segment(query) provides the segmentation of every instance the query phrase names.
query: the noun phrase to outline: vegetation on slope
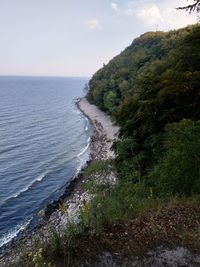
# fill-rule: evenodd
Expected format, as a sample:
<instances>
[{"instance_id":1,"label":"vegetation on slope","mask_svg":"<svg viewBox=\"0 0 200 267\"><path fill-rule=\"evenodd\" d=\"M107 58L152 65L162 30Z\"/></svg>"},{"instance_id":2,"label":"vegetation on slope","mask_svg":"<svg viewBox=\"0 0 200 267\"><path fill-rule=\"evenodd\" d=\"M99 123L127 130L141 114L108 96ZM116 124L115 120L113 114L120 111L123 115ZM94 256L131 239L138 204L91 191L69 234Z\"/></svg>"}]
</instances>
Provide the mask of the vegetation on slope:
<instances>
[{"instance_id":1,"label":"vegetation on slope","mask_svg":"<svg viewBox=\"0 0 200 267\"><path fill-rule=\"evenodd\" d=\"M121 181L139 184L151 189L156 196L165 196L180 194L190 195L194 193L200 193L200 163L200 130L200 110L199 106L200 86L200 28L198 24L175 31L166 32L149 32L134 40L132 44L95 74L89 84L90 88L87 97L90 102L94 103L110 114L121 127L121 139L114 145L117 155L116 166Z\"/></svg>"}]
</instances>

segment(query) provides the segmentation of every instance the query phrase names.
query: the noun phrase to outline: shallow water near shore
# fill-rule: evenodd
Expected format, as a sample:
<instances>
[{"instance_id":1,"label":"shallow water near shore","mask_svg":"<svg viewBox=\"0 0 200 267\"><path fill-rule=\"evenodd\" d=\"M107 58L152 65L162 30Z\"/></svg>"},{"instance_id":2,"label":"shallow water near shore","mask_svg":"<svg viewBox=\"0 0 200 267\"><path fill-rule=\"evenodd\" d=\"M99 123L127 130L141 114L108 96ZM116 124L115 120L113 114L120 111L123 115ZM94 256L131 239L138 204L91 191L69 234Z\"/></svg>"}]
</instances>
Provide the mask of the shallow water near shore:
<instances>
[{"instance_id":1,"label":"shallow water near shore","mask_svg":"<svg viewBox=\"0 0 200 267\"><path fill-rule=\"evenodd\" d=\"M44 206L60 196L63 192L66 184L82 167L89 157L89 146L91 130L89 122L77 108L74 103L74 99L82 95L84 85L88 79L74 78L50 78L28 77L0 77L0 189L0 247L7 243L23 229L27 227L32 220L35 213Z\"/></svg>"}]
</instances>

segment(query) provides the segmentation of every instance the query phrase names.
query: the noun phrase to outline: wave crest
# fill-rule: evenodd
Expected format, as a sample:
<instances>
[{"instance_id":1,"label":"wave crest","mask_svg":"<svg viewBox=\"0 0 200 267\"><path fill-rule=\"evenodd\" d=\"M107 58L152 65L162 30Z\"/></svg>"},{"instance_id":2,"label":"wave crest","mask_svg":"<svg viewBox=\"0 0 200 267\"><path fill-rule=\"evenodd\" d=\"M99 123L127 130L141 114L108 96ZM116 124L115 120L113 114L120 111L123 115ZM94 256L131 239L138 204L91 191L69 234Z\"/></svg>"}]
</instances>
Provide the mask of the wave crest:
<instances>
[{"instance_id":1,"label":"wave crest","mask_svg":"<svg viewBox=\"0 0 200 267\"><path fill-rule=\"evenodd\" d=\"M4 245L10 242L13 238L17 237L17 236L21 231L25 230L30 223L31 221L31 219L28 220L24 223L17 226L11 231L3 235L4 236L0 238L0 248Z\"/></svg>"},{"instance_id":2,"label":"wave crest","mask_svg":"<svg viewBox=\"0 0 200 267\"><path fill-rule=\"evenodd\" d=\"M13 198L17 198L19 196L23 193L27 191L37 182L41 182L44 178L48 172L44 172L44 173L40 175L32 181L26 186L20 190L16 193L10 196L6 199L5 199L3 203L4 203Z\"/></svg>"}]
</instances>

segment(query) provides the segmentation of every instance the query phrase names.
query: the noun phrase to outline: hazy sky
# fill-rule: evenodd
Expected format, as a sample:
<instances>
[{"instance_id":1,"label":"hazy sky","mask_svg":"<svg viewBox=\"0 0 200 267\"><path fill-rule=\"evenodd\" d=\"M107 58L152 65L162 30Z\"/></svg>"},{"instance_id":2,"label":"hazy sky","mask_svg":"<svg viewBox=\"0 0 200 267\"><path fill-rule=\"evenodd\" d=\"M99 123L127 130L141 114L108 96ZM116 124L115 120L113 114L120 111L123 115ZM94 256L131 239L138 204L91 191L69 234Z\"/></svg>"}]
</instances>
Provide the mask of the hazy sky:
<instances>
[{"instance_id":1,"label":"hazy sky","mask_svg":"<svg viewBox=\"0 0 200 267\"><path fill-rule=\"evenodd\" d=\"M197 22L196 14L190 15L183 11L178 11L174 9L178 6L183 5L188 1L184 0L118 0L114 1L104 0L0 0L0 75L42 75L65 76L91 76L95 71L130 44L135 37L147 31L155 31L157 26L159 30L175 29Z\"/></svg>"}]
</instances>

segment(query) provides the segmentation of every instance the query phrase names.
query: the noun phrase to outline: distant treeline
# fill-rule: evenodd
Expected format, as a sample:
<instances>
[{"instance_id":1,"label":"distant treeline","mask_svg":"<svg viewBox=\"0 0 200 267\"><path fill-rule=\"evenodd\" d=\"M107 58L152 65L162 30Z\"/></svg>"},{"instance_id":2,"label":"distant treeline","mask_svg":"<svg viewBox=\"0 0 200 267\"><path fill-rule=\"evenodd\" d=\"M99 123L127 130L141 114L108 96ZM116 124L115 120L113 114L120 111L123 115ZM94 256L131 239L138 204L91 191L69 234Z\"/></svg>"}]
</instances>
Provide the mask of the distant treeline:
<instances>
[{"instance_id":1,"label":"distant treeline","mask_svg":"<svg viewBox=\"0 0 200 267\"><path fill-rule=\"evenodd\" d=\"M142 183L145 187L152 188L154 195L187 194L200 193L200 85L200 27L198 24L177 30L168 32L148 32L133 41L133 43L96 73L89 82L88 100L111 115L116 122L121 126L120 141L116 142L115 147L117 155L116 164L120 180L135 183Z\"/></svg>"}]
</instances>

